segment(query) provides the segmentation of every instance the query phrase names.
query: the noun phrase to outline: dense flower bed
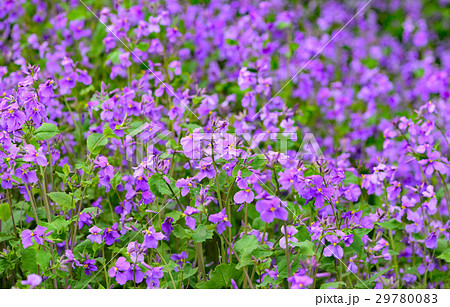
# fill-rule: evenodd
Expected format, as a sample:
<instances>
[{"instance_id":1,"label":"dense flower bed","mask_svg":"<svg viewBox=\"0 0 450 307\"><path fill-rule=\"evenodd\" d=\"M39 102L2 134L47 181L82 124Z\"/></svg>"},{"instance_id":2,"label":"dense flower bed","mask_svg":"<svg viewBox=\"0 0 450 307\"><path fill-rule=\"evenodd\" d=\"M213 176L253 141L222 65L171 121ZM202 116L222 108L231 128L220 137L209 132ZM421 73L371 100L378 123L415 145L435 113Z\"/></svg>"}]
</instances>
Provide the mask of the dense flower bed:
<instances>
[{"instance_id":1,"label":"dense flower bed","mask_svg":"<svg viewBox=\"0 0 450 307\"><path fill-rule=\"evenodd\" d=\"M450 285L449 263L450 165L448 159L450 147L448 1L308 1L206 1L80 1L5 0L0 11L0 280L2 288L444 288Z\"/></svg>"}]
</instances>

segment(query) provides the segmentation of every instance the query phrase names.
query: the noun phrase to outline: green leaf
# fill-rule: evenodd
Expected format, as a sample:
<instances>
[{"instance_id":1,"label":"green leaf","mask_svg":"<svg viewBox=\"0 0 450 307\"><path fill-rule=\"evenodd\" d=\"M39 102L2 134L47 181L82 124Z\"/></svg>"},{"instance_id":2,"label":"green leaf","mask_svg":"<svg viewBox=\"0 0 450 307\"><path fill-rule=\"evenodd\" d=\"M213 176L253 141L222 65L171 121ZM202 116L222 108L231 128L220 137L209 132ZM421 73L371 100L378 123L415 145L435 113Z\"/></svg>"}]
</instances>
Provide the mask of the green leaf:
<instances>
[{"instance_id":1,"label":"green leaf","mask_svg":"<svg viewBox=\"0 0 450 307\"><path fill-rule=\"evenodd\" d=\"M214 270L210 271L209 276L209 280L204 283L198 284L199 288L210 289L216 289L227 288L231 287L231 279L238 280L242 274L242 271L238 270L235 264L229 263L231 264L221 264L217 266Z\"/></svg>"},{"instance_id":2,"label":"green leaf","mask_svg":"<svg viewBox=\"0 0 450 307\"><path fill-rule=\"evenodd\" d=\"M300 248L300 254L307 256L311 256L315 254L314 250L315 246L311 241L302 241L304 242L289 243L292 245Z\"/></svg>"},{"instance_id":3,"label":"green leaf","mask_svg":"<svg viewBox=\"0 0 450 307\"><path fill-rule=\"evenodd\" d=\"M0 258L0 275L3 274L3 273L8 267L9 266L7 260L4 258Z\"/></svg>"},{"instance_id":4,"label":"green leaf","mask_svg":"<svg viewBox=\"0 0 450 307\"><path fill-rule=\"evenodd\" d=\"M376 59L370 58L366 58L361 61L362 63L363 64L370 69L372 69L378 66L378 61Z\"/></svg>"},{"instance_id":5,"label":"green leaf","mask_svg":"<svg viewBox=\"0 0 450 307\"><path fill-rule=\"evenodd\" d=\"M258 259L265 259L273 255L273 252L270 250L265 249L262 247L257 247L252 253L253 256Z\"/></svg>"},{"instance_id":6,"label":"green leaf","mask_svg":"<svg viewBox=\"0 0 450 307\"><path fill-rule=\"evenodd\" d=\"M174 225L173 228L174 228L172 232L174 235L176 237L180 239L188 238L187 237L187 235L185 229L179 225Z\"/></svg>"},{"instance_id":7,"label":"green leaf","mask_svg":"<svg viewBox=\"0 0 450 307\"><path fill-rule=\"evenodd\" d=\"M0 220L6 223L9 219L11 216L11 212L9 206L10 205L6 202L2 202L4 203L0 203Z\"/></svg>"},{"instance_id":8,"label":"green leaf","mask_svg":"<svg viewBox=\"0 0 450 307\"><path fill-rule=\"evenodd\" d=\"M69 219L69 221L67 221L63 218L65 217L59 216L57 218L50 223L42 222L42 221L38 224L45 227L47 227L47 231L52 231L58 233L65 233L69 230L66 229L69 224L71 223Z\"/></svg>"},{"instance_id":9,"label":"green leaf","mask_svg":"<svg viewBox=\"0 0 450 307\"><path fill-rule=\"evenodd\" d=\"M341 285L345 286L346 284L343 282L329 282L331 283L326 283L321 285L320 288L320 289L324 289L335 288L335 289L339 288L339 285Z\"/></svg>"},{"instance_id":10,"label":"green leaf","mask_svg":"<svg viewBox=\"0 0 450 307\"><path fill-rule=\"evenodd\" d=\"M71 8L68 12L67 17L69 21L87 19L88 16L89 18L89 12L85 7L80 5L81 6L79 6L75 8Z\"/></svg>"},{"instance_id":11,"label":"green leaf","mask_svg":"<svg viewBox=\"0 0 450 307\"><path fill-rule=\"evenodd\" d=\"M137 44L136 47L141 51L147 52L146 51L148 50L149 46L149 44L144 42L141 42Z\"/></svg>"},{"instance_id":12,"label":"green leaf","mask_svg":"<svg viewBox=\"0 0 450 307\"><path fill-rule=\"evenodd\" d=\"M437 257L437 258L442 259L448 263L450 263L450 248L449 248L445 250L442 254Z\"/></svg>"},{"instance_id":13,"label":"green leaf","mask_svg":"<svg viewBox=\"0 0 450 307\"><path fill-rule=\"evenodd\" d=\"M99 133L90 134L87 140L87 146L89 151L94 155L98 155L103 148L108 142L107 138L103 135Z\"/></svg>"},{"instance_id":14,"label":"green leaf","mask_svg":"<svg viewBox=\"0 0 450 307\"><path fill-rule=\"evenodd\" d=\"M239 269L248 265L252 263L251 258L253 250L255 250L259 245L258 241L256 237L257 236L249 235L244 235L240 240L236 242L234 248L240 258L241 262L237 267Z\"/></svg>"},{"instance_id":15,"label":"green leaf","mask_svg":"<svg viewBox=\"0 0 450 307\"><path fill-rule=\"evenodd\" d=\"M396 220L391 220L386 222L378 223L379 226L388 230L395 230L402 229L404 225Z\"/></svg>"},{"instance_id":16,"label":"green leaf","mask_svg":"<svg viewBox=\"0 0 450 307\"><path fill-rule=\"evenodd\" d=\"M168 187L166 182L163 178L161 174L154 173L151 177L148 182L151 192L157 196L158 197L162 197L165 195L172 195L172 193Z\"/></svg>"},{"instance_id":17,"label":"green leaf","mask_svg":"<svg viewBox=\"0 0 450 307\"><path fill-rule=\"evenodd\" d=\"M207 239L211 239L213 235L213 231L212 230L208 230L205 225L199 225L196 229L191 235L194 241L198 243L206 241Z\"/></svg>"},{"instance_id":18,"label":"green leaf","mask_svg":"<svg viewBox=\"0 0 450 307\"><path fill-rule=\"evenodd\" d=\"M39 141L46 140L48 140L60 132L57 126L51 123L44 123L36 130L35 130L33 134L35 139Z\"/></svg>"},{"instance_id":19,"label":"green leaf","mask_svg":"<svg viewBox=\"0 0 450 307\"><path fill-rule=\"evenodd\" d=\"M389 268L387 268L374 275L366 281L358 283L355 287L361 289L365 289L369 288L369 289L374 287L375 280L379 277L384 274L391 269Z\"/></svg>"},{"instance_id":20,"label":"green leaf","mask_svg":"<svg viewBox=\"0 0 450 307\"><path fill-rule=\"evenodd\" d=\"M39 250L36 257L36 260L40 267L45 270L49 268L50 262L52 260L52 256L50 252L42 250Z\"/></svg>"},{"instance_id":21,"label":"green leaf","mask_svg":"<svg viewBox=\"0 0 450 307\"><path fill-rule=\"evenodd\" d=\"M119 185L121 180L121 176L120 173L116 173L111 180L111 185L113 189L116 189L118 185Z\"/></svg>"},{"instance_id":22,"label":"green leaf","mask_svg":"<svg viewBox=\"0 0 450 307\"><path fill-rule=\"evenodd\" d=\"M348 247L344 247L344 251L346 254L355 253L360 257L363 253L363 246L362 237L366 234L370 232L370 229L354 229L352 232L353 236L353 240L352 244Z\"/></svg>"},{"instance_id":23,"label":"green leaf","mask_svg":"<svg viewBox=\"0 0 450 307\"><path fill-rule=\"evenodd\" d=\"M64 211L67 211L75 208L75 199L71 196L63 192L52 192L47 194L50 198L53 201L57 203L61 206Z\"/></svg>"},{"instance_id":24,"label":"green leaf","mask_svg":"<svg viewBox=\"0 0 450 307\"><path fill-rule=\"evenodd\" d=\"M29 247L28 248L23 250L22 259L22 267L26 273L37 273L36 251L33 248Z\"/></svg>"},{"instance_id":25,"label":"green leaf","mask_svg":"<svg viewBox=\"0 0 450 307\"><path fill-rule=\"evenodd\" d=\"M227 40L226 38L226 43L229 45L238 45L238 41L234 40L228 38Z\"/></svg>"},{"instance_id":26,"label":"green leaf","mask_svg":"<svg viewBox=\"0 0 450 307\"><path fill-rule=\"evenodd\" d=\"M182 214L181 212L177 211L173 211L171 212L167 214L166 213L166 217L171 217L173 219L173 223L177 222L180 218Z\"/></svg>"},{"instance_id":27,"label":"green leaf","mask_svg":"<svg viewBox=\"0 0 450 307\"><path fill-rule=\"evenodd\" d=\"M345 185L352 184L359 184L359 178L352 172L347 171L346 173L345 171L345 180L344 178L343 182Z\"/></svg>"},{"instance_id":28,"label":"green leaf","mask_svg":"<svg viewBox=\"0 0 450 307\"><path fill-rule=\"evenodd\" d=\"M108 138L117 138L116 134L114 132L109 126L108 124L105 124L103 131L103 135Z\"/></svg>"}]
</instances>

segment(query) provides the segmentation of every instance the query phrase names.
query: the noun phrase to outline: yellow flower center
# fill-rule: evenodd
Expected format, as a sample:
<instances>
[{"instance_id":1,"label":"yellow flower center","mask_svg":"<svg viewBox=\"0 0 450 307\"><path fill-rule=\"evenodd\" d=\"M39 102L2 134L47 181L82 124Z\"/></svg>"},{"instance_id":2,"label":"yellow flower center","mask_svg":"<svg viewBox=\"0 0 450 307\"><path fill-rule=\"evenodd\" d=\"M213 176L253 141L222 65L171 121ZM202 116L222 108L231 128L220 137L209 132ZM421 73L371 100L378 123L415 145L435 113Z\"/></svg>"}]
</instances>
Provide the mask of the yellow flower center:
<instances>
[{"instance_id":1,"label":"yellow flower center","mask_svg":"<svg viewBox=\"0 0 450 307\"><path fill-rule=\"evenodd\" d=\"M270 208L270 211L274 212L276 209L277 208L274 207Z\"/></svg>"}]
</instances>

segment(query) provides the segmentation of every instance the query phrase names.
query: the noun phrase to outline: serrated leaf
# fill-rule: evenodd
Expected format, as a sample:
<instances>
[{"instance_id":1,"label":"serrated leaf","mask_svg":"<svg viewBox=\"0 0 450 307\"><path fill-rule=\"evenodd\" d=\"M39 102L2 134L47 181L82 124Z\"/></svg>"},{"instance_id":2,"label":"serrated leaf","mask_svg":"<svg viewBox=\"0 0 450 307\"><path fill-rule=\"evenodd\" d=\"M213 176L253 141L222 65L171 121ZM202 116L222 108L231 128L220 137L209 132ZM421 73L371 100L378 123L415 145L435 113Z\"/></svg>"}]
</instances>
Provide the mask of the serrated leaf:
<instances>
[{"instance_id":1,"label":"serrated leaf","mask_svg":"<svg viewBox=\"0 0 450 307\"><path fill-rule=\"evenodd\" d=\"M161 174L154 173L148 181L149 186L152 193L156 195L158 197L162 197L165 195L172 195L172 193L168 187L166 182L163 178Z\"/></svg>"},{"instance_id":2,"label":"serrated leaf","mask_svg":"<svg viewBox=\"0 0 450 307\"><path fill-rule=\"evenodd\" d=\"M40 267L45 270L46 269L48 269L50 265L50 261L52 260L52 256L51 253L42 249L40 250L39 250L36 256L36 260Z\"/></svg>"},{"instance_id":3,"label":"serrated leaf","mask_svg":"<svg viewBox=\"0 0 450 307\"><path fill-rule=\"evenodd\" d=\"M71 196L63 192L52 192L47 194L50 198L53 201L59 204L65 211L70 210L75 208L75 199Z\"/></svg>"},{"instance_id":4,"label":"serrated leaf","mask_svg":"<svg viewBox=\"0 0 450 307\"><path fill-rule=\"evenodd\" d=\"M51 123L44 123L36 130L35 130L33 134L35 139L39 141L46 140L48 140L60 132L57 126Z\"/></svg>"},{"instance_id":5,"label":"serrated leaf","mask_svg":"<svg viewBox=\"0 0 450 307\"><path fill-rule=\"evenodd\" d=\"M173 228L172 234L176 237L180 239L188 238L187 237L187 235L185 229L179 225L174 225Z\"/></svg>"},{"instance_id":6,"label":"serrated leaf","mask_svg":"<svg viewBox=\"0 0 450 307\"><path fill-rule=\"evenodd\" d=\"M207 229L205 225L199 225L191 235L194 241L198 243L206 241L207 239L211 239L213 235L213 231L208 229Z\"/></svg>"},{"instance_id":7,"label":"serrated leaf","mask_svg":"<svg viewBox=\"0 0 450 307\"><path fill-rule=\"evenodd\" d=\"M231 264L222 264L218 265L215 269L209 272L209 279L207 282L199 284L199 288L210 289L218 289L227 288L231 287L231 279L238 280L243 272L236 268L235 264L229 263Z\"/></svg>"}]
</instances>

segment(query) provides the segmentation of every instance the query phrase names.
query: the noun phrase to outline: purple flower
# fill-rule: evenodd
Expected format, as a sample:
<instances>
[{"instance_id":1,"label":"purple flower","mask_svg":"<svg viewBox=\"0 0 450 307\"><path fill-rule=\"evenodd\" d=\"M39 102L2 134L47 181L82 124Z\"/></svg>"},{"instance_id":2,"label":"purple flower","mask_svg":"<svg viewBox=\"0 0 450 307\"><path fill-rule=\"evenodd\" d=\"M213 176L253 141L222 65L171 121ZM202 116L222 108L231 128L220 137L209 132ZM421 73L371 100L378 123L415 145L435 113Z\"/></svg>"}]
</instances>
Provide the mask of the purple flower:
<instances>
[{"instance_id":1,"label":"purple flower","mask_svg":"<svg viewBox=\"0 0 450 307\"><path fill-rule=\"evenodd\" d=\"M182 179L184 178L178 180L175 185L177 188L181 188L181 194L182 196L186 196L190 191L191 188L195 187L195 186L193 182L193 178L187 177L186 179Z\"/></svg>"},{"instance_id":2,"label":"purple flower","mask_svg":"<svg viewBox=\"0 0 450 307\"><path fill-rule=\"evenodd\" d=\"M219 235L222 234L226 227L232 227L232 226L227 217L227 215L225 215L225 208L218 212L220 213L210 215L208 220L213 223L217 224L216 230Z\"/></svg>"},{"instance_id":3,"label":"purple flower","mask_svg":"<svg viewBox=\"0 0 450 307\"><path fill-rule=\"evenodd\" d=\"M171 256L171 260L175 261L178 265L178 266L174 268L175 272L178 272L181 266L184 266L185 263L188 263L187 260L189 253L184 251L179 254L174 254Z\"/></svg>"},{"instance_id":4,"label":"purple flower","mask_svg":"<svg viewBox=\"0 0 450 307\"><path fill-rule=\"evenodd\" d=\"M32 166L29 164L23 164L19 168L15 170L15 176L21 179L22 179L23 183L25 184L34 183L38 181L38 179L35 172L34 171L29 169Z\"/></svg>"},{"instance_id":5,"label":"purple flower","mask_svg":"<svg viewBox=\"0 0 450 307\"><path fill-rule=\"evenodd\" d=\"M115 277L118 284L123 285L128 281L129 275L128 270L130 267L130 263L128 263L124 257L120 257L116 262L114 266L115 267L110 268L108 272L111 278Z\"/></svg>"},{"instance_id":6,"label":"purple flower","mask_svg":"<svg viewBox=\"0 0 450 307\"><path fill-rule=\"evenodd\" d=\"M317 175L313 175L315 176L311 176L312 180L313 186L308 189L306 189L304 194L304 198L309 199L315 198L315 207L317 208L321 208L323 207L325 198L329 198L333 196L334 190L335 189L331 187L327 187L324 185L324 181L322 177Z\"/></svg>"},{"instance_id":7,"label":"purple flower","mask_svg":"<svg viewBox=\"0 0 450 307\"><path fill-rule=\"evenodd\" d=\"M214 166L212 162L212 159L208 157L200 161L199 164L200 171L196 176L196 177L200 182L203 178L207 177L210 179L214 178L216 176L216 172Z\"/></svg>"},{"instance_id":8,"label":"purple flower","mask_svg":"<svg viewBox=\"0 0 450 307\"><path fill-rule=\"evenodd\" d=\"M97 271L97 266L95 266L95 260L89 259L86 254L86 258L82 266L83 266L84 270L86 275L91 276L92 276L92 273L90 272Z\"/></svg>"},{"instance_id":9,"label":"purple flower","mask_svg":"<svg viewBox=\"0 0 450 307\"><path fill-rule=\"evenodd\" d=\"M294 227L292 226L288 226L287 229L287 234L286 236L285 228L283 225L281 228L281 232L285 235L280 239L279 243L282 248L285 248L286 246L286 237L287 235L288 243L295 243L298 242L298 239L293 236L299 231ZM288 245L291 246L290 244Z\"/></svg>"},{"instance_id":10,"label":"purple flower","mask_svg":"<svg viewBox=\"0 0 450 307\"><path fill-rule=\"evenodd\" d=\"M80 215L78 225L79 229L80 229L85 225L90 226L88 225L92 224L92 216L89 214L85 212L82 212Z\"/></svg>"},{"instance_id":11,"label":"purple flower","mask_svg":"<svg viewBox=\"0 0 450 307\"><path fill-rule=\"evenodd\" d=\"M425 242L425 246L430 249L436 249L437 247L437 239L436 232L431 232L428 236Z\"/></svg>"},{"instance_id":12,"label":"purple flower","mask_svg":"<svg viewBox=\"0 0 450 307\"><path fill-rule=\"evenodd\" d=\"M159 241L165 238L164 234L160 232L156 232L154 228L154 226L150 226L148 229L143 231L144 233L144 241L142 244L144 247L149 248L157 248L158 244L158 240Z\"/></svg>"},{"instance_id":13,"label":"purple flower","mask_svg":"<svg viewBox=\"0 0 450 307\"><path fill-rule=\"evenodd\" d=\"M72 251L73 250L67 249L64 254L67 259L66 259L62 262L65 264L67 263L71 263L73 268L81 266L80 262L77 259L76 260L74 255Z\"/></svg>"},{"instance_id":14,"label":"purple flower","mask_svg":"<svg viewBox=\"0 0 450 307\"><path fill-rule=\"evenodd\" d=\"M40 285L42 281L42 277L36 274L31 274L27 276L27 280L25 281L21 281L22 285L28 285L31 287L29 288L34 288Z\"/></svg>"},{"instance_id":15,"label":"purple flower","mask_svg":"<svg viewBox=\"0 0 450 307\"><path fill-rule=\"evenodd\" d=\"M33 239L38 245L43 245L43 240L42 236L43 236L47 228L42 226L37 226L35 230L33 231L26 229L22 231L21 235L23 247L25 249L33 245Z\"/></svg>"},{"instance_id":16,"label":"purple flower","mask_svg":"<svg viewBox=\"0 0 450 307\"><path fill-rule=\"evenodd\" d=\"M355 259L359 256L355 255L351 257L350 256L349 263L349 264L347 268L347 272L351 272L355 274L357 273L358 269L357 265L355 263Z\"/></svg>"},{"instance_id":17,"label":"purple flower","mask_svg":"<svg viewBox=\"0 0 450 307\"><path fill-rule=\"evenodd\" d=\"M338 245L339 241L338 237L334 235L328 235L324 237L326 238L326 240L331 243L331 244L325 247L323 251L323 255L326 257L330 257L333 256L338 259L342 258L344 254L342 247Z\"/></svg>"},{"instance_id":18,"label":"purple flower","mask_svg":"<svg viewBox=\"0 0 450 307\"><path fill-rule=\"evenodd\" d=\"M89 231L91 234L87 236L87 240L88 238L92 243L97 242L95 243L101 244L102 242L102 234L101 236L102 229L94 225L94 226L89 229Z\"/></svg>"},{"instance_id":19,"label":"purple flower","mask_svg":"<svg viewBox=\"0 0 450 307\"><path fill-rule=\"evenodd\" d=\"M162 230L165 235L165 240L169 241L168 240L170 235L173 230L173 228L172 224L174 220L173 218L169 217L167 217L164 221L161 227Z\"/></svg>"},{"instance_id":20,"label":"purple flower","mask_svg":"<svg viewBox=\"0 0 450 307\"><path fill-rule=\"evenodd\" d=\"M234 201L238 204L247 203L251 203L254 199L254 193L248 185L250 182L240 177L238 177L236 181L238 186L241 190L234 195Z\"/></svg>"},{"instance_id":21,"label":"purple flower","mask_svg":"<svg viewBox=\"0 0 450 307\"><path fill-rule=\"evenodd\" d=\"M6 123L8 132L12 132L21 128L22 125L25 121L26 117L24 113L20 110L18 104L14 103L10 105L5 113L3 113L6 120Z\"/></svg>"},{"instance_id":22,"label":"purple flower","mask_svg":"<svg viewBox=\"0 0 450 307\"><path fill-rule=\"evenodd\" d=\"M280 199L274 196L269 196L265 198L257 201L255 208L260 214L263 221L267 223L271 223L275 218L286 221L288 217L288 213L284 207Z\"/></svg>"},{"instance_id":23,"label":"purple flower","mask_svg":"<svg viewBox=\"0 0 450 307\"><path fill-rule=\"evenodd\" d=\"M287 279L287 281L291 284L290 288L293 289L305 289L310 285L313 283L313 279L303 274L297 273L295 273L295 274Z\"/></svg>"},{"instance_id":24,"label":"purple flower","mask_svg":"<svg viewBox=\"0 0 450 307\"><path fill-rule=\"evenodd\" d=\"M116 223L111 227L107 227L109 228L105 229L102 236L106 245L112 245L116 240L116 239L120 237L120 235L117 230L118 230L118 224Z\"/></svg>"},{"instance_id":25,"label":"purple flower","mask_svg":"<svg viewBox=\"0 0 450 307\"><path fill-rule=\"evenodd\" d=\"M159 288L160 283L160 279L164 276L162 267L153 267L155 268L150 268L145 272L147 287L147 289L155 289Z\"/></svg>"},{"instance_id":26,"label":"purple flower","mask_svg":"<svg viewBox=\"0 0 450 307\"><path fill-rule=\"evenodd\" d=\"M33 162L39 165L40 166L47 166L48 163L45 155L43 151L42 147L40 147L37 152L35 148L33 145L26 145L24 146L27 152L27 154L23 156L23 160L27 162Z\"/></svg>"},{"instance_id":27,"label":"purple flower","mask_svg":"<svg viewBox=\"0 0 450 307\"><path fill-rule=\"evenodd\" d=\"M204 136L201 130L201 128L198 128L193 131L193 133L185 137L181 138L180 142L182 146L185 156L192 159L197 159L201 158L201 143Z\"/></svg>"},{"instance_id":28,"label":"purple flower","mask_svg":"<svg viewBox=\"0 0 450 307\"><path fill-rule=\"evenodd\" d=\"M164 83L161 83L160 87L155 91L155 95L156 97L160 97L163 96L164 92L170 97L174 95L173 92L174 92L173 88L169 85Z\"/></svg>"},{"instance_id":29,"label":"purple flower","mask_svg":"<svg viewBox=\"0 0 450 307\"><path fill-rule=\"evenodd\" d=\"M183 212L182 216L183 218L184 216L186 225L192 230L195 230L196 222L196 221L191 215L198 213L200 212L195 208L188 206L187 206L185 211Z\"/></svg>"},{"instance_id":30,"label":"purple flower","mask_svg":"<svg viewBox=\"0 0 450 307\"><path fill-rule=\"evenodd\" d=\"M128 280L133 281L137 283L141 283L143 281L144 277L144 275L140 267L136 265L131 265L128 269Z\"/></svg>"}]
</instances>

